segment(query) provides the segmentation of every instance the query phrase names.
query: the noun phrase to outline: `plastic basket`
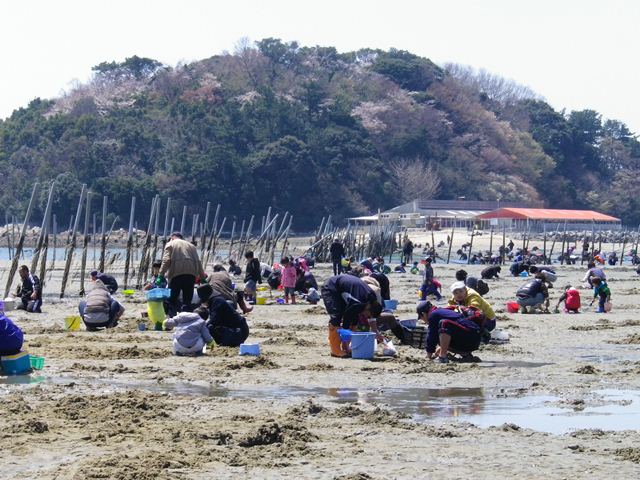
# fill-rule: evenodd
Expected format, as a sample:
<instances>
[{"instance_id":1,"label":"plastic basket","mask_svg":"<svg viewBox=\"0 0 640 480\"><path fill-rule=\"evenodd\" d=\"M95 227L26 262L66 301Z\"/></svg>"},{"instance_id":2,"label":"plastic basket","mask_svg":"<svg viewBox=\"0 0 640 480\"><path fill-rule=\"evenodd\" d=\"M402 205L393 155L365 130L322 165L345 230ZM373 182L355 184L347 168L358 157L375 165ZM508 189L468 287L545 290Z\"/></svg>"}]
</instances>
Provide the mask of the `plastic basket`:
<instances>
[{"instance_id":1,"label":"plastic basket","mask_svg":"<svg viewBox=\"0 0 640 480\"><path fill-rule=\"evenodd\" d=\"M425 349L426 347L427 331L426 327L419 326L412 328L403 326L405 343L406 343L415 348L421 349Z\"/></svg>"},{"instance_id":2,"label":"plastic basket","mask_svg":"<svg viewBox=\"0 0 640 480\"><path fill-rule=\"evenodd\" d=\"M44 367L44 357L34 356L30 355L30 364L32 369L38 370L42 370Z\"/></svg>"},{"instance_id":3,"label":"plastic basket","mask_svg":"<svg viewBox=\"0 0 640 480\"><path fill-rule=\"evenodd\" d=\"M258 305L265 305L267 300L266 297L257 297L255 303Z\"/></svg>"},{"instance_id":4,"label":"plastic basket","mask_svg":"<svg viewBox=\"0 0 640 480\"><path fill-rule=\"evenodd\" d=\"M146 292L146 299L149 301L162 301L166 300L170 298L171 290L167 288L154 288Z\"/></svg>"}]
</instances>

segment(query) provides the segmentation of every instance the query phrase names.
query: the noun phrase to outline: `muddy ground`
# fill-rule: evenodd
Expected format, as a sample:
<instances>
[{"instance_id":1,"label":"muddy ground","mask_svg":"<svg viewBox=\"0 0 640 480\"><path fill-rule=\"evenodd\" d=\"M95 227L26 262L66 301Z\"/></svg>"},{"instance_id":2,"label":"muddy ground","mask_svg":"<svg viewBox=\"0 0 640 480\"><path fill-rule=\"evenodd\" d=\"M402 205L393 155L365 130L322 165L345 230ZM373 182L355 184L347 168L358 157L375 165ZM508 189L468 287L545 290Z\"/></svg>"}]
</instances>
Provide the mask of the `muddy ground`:
<instances>
[{"instance_id":1,"label":"muddy ground","mask_svg":"<svg viewBox=\"0 0 640 480\"><path fill-rule=\"evenodd\" d=\"M586 408L611 401L597 393L604 389L640 391L640 309L638 305L640 282L632 267L608 267L614 310L608 314L597 314L587 307L582 314L521 315L505 313L505 306L524 279L507 277L491 283L487 297L498 313L498 327L511 335L509 343L483 346L478 353L482 363L438 365L426 359L423 351L399 345L397 358L377 358L372 361L330 358L326 341L326 316L321 305L259 305L249 316L252 341L261 343L261 357L238 357L237 349L215 348L199 359L172 356L170 332L138 331L137 322L146 307L141 295L123 300L128 312L115 330L93 333L63 331L64 317L73 313L78 300L48 301L40 315L12 312L8 314L25 330L29 352L46 357L46 367L26 378L0 377L0 469L3 478L76 479L132 479L277 478L380 479L409 478L547 478L637 478L640 474L640 423L637 415L628 418L628 430L620 430L620 421L612 417L611 428L575 429L562 434L544 433L547 428L523 429L516 420L483 429L457 416L481 414L494 398L552 396L551 404L579 414ZM467 388L482 394L474 406L414 417L400 411L393 400L394 388ZM391 274L392 297L400 299L399 318L413 318L420 277L409 274ZM339 402L339 388L392 393L384 403L367 400ZM557 299L564 283L578 284L585 268L579 266L563 266L551 298ZM448 289L458 265L434 265L436 275ZM327 265L315 269L320 281L330 275ZM482 266L468 266L469 273L478 274ZM582 290L583 303L590 301L590 291ZM444 391L441 403L449 401Z\"/></svg>"}]
</instances>

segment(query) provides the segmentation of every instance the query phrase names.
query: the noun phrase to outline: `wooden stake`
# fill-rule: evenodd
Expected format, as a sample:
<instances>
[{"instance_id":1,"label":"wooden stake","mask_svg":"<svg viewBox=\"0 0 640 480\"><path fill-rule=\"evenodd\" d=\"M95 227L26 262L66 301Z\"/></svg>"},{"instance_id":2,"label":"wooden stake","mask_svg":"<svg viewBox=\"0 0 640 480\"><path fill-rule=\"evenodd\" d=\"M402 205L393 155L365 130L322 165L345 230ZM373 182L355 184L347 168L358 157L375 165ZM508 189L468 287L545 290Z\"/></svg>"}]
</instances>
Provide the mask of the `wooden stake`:
<instances>
[{"instance_id":1,"label":"wooden stake","mask_svg":"<svg viewBox=\"0 0 640 480\"><path fill-rule=\"evenodd\" d=\"M89 241L89 224L91 200L91 193L87 192L86 198L85 221L84 227L83 248L81 263L80 280L80 296L85 296L85 284L86 266L87 252Z\"/></svg>"},{"instance_id":2,"label":"wooden stake","mask_svg":"<svg viewBox=\"0 0 640 480\"><path fill-rule=\"evenodd\" d=\"M87 193L86 190L86 184L83 183L77 209L74 219L73 226L69 231L69 238L65 255L65 264L60 293L60 298L63 298L65 293L69 272L71 265L76 244L76 240L75 236L78 226L79 220L82 210L83 202Z\"/></svg>"},{"instance_id":3,"label":"wooden stake","mask_svg":"<svg viewBox=\"0 0 640 480\"><path fill-rule=\"evenodd\" d=\"M129 270L131 262L131 258L133 243L133 232L135 209L136 201L136 197L132 197L130 213L130 218L127 241L126 254L124 274L124 289L128 289Z\"/></svg>"}]
</instances>

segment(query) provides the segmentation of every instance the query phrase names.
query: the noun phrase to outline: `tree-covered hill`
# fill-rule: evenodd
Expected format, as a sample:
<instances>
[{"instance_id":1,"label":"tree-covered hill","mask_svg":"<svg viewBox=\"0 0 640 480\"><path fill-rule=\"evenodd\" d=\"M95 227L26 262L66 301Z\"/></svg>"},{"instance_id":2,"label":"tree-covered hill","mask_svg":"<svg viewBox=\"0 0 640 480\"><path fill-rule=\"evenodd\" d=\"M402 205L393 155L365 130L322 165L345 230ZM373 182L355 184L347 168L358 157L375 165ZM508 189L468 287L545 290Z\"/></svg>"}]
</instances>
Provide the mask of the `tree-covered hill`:
<instances>
[{"instance_id":1,"label":"tree-covered hill","mask_svg":"<svg viewBox=\"0 0 640 480\"><path fill-rule=\"evenodd\" d=\"M209 201L222 204L226 215L241 217L264 212L269 205L293 213L298 228L317 223L324 214L339 218L387 208L418 196L514 201L553 207L588 207L621 216L628 224L640 222L640 204L634 193L640 189L640 143L621 121L605 120L595 111L556 112L533 92L502 79L454 65L442 67L406 51L365 49L342 54L330 47L305 47L268 38L252 45L245 42L234 52L171 68L151 59L132 57L122 62L103 62L94 67L94 79L56 100L35 100L0 123L0 167L4 173L0 215L22 213L34 181L58 181L55 210L61 220L74 213L82 182L94 192L110 197L111 210L126 219L132 194L147 211L154 193L173 199L177 215L187 203L195 213ZM43 211L46 193L43 187L37 213Z\"/></svg>"}]
</instances>

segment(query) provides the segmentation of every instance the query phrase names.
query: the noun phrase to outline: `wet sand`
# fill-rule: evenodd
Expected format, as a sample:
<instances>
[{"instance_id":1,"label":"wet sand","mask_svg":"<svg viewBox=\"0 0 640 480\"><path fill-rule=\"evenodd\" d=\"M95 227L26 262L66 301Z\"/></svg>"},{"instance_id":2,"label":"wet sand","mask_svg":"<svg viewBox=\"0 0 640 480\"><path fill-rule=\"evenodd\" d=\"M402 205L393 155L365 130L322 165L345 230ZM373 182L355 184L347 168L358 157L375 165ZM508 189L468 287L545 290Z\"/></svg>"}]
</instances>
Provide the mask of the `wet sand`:
<instances>
[{"instance_id":1,"label":"wet sand","mask_svg":"<svg viewBox=\"0 0 640 480\"><path fill-rule=\"evenodd\" d=\"M397 358L377 358L372 361L330 358L326 341L326 317L322 305L258 305L249 317L252 341L261 343L261 357L238 357L237 349L215 348L199 359L171 356L171 332L137 331L137 322L146 307L141 293L122 301L128 310L117 329L96 333L63 331L64 317L74 313L78 298L46 303L42 314L8 313L25 331L29 352L46 357L44 370L20 378L0 377L0 469L7 478L74 479L236 478L240 475L255 478L389 479L402 478L495 478L637 478L640 473L640 415L611 416L610 428L577 429L561 434L545 433L553 415L527 429L516 420L488 427L474 425L472 420L490 409L494 400L541 398L542 405L562 409L562 418L582 415L596 407L630 402L598 393L604 390L640 391L639 279L630 266L607 267L615 311L599 315L587 306L592 292L582 289L583 314L522 315L505 313L505 305L525 279L507 277L491 282L487 297L498 313L498 327L511 335L509 343L484 345L478 353L482 363L438 365L426 359L423 351L399 345ZM392 297L400 301L398 317L413 318L421 277L408 274L391 274ZM443 388L436 398L424 391L432 405L417 416L400 407L409 393ZM586 269L578 266L563 266L551 298L553 305L565 283L577 284ZM434 264L435 275L447 289L460 265ZM327 265L315 269L319 282L331 274ZM472 395L473 401L458 403L455 395ZM467 266L470 274L479 275L482 266Z\"/></svg>"}]
</instances>

